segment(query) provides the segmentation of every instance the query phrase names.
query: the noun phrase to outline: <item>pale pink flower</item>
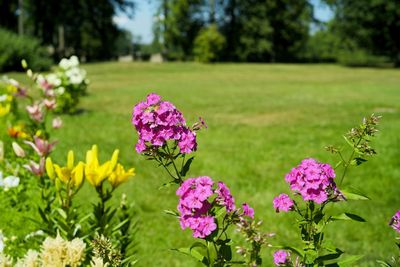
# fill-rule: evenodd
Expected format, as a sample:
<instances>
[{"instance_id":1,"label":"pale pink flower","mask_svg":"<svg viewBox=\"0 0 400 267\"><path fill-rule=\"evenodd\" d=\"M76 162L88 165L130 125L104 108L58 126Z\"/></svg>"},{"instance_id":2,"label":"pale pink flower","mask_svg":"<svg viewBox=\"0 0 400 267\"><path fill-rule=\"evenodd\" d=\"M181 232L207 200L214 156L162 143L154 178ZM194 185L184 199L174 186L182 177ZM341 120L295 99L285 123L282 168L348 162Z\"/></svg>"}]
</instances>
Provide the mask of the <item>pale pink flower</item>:
<instances>
[{"instance_id":1,"label":"pale pink flower","mask_svg":"<svg viewBox=\"0 0 400 267\"><path fill-rule=\"evenodd\" d=\"M43 118L43 113L40 105L38 104L33 104L35 105L27 106L26 105L26 110L27 110L31 119L38 122L42 122Z\"/></svg>"},{"instance_id":2,"label":"pale pink flower","mask_svg":"<svg viewBox=\"0 0 400 267\"><path fill-rule=\"evenodd\" d=\"M63 123L62 119L59 117L57 117L53 119L52 122L52 126L54 129L58 129L62 127Z\"/></svg>"},{"instance_id":3,"label":"pale pink flower","mask_svg":"<svg viewBox=\"0 0 400 267\"><path fill-rule=\"evenodd\" d=\"M34 138L34 142L26 141L24 142L29 145L36 151L38 155L42 157L46 157L50 153L57 142L51 142L51 143L47 140L39 138L40 137L35 136Z\"/></svg>"},{"instance_id":4,"label":"pale pink flower","mask_svg":"<svg viewBox=\"0 0 400 267\"><path fill-rule=\"evenodd\" d=\"M39 162L40 163L37 163L31 160L28 164L23 165L23 167L32 172L34 175L39 176L39 177L44 175L45 171L45 159L42 157Z\"/></svg>"},{"instance_id":5,"label":"pale pink flower","mask_svg":"<svg viewBox=\"0 0 400 267\"><path fill-rule=\"evenodd\" d=\"M54 99L44 99L44 101L43 102L45 107L49 110L53 110L56 106L56 100Z\"/></svg>"}]
</instances>

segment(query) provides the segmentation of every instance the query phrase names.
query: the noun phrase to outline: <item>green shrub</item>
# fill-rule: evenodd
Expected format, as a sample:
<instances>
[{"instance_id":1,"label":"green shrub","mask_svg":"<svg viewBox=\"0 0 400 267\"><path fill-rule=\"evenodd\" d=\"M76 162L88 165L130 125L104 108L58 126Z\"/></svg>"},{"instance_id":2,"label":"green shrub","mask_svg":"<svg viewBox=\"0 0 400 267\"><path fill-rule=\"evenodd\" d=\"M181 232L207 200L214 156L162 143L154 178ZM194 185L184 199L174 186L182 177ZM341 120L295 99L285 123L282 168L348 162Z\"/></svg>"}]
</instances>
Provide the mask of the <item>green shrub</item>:
<instances>
[{"instance_id":1,"label":"green shrub","mask_svg":"<svg viewBox=\"0 0 400 267\"><path fill-rule=\"evenodd\" d=\"M362 66L381 66L389 63L390 62L388 58L383 56L379 56L373 55L361 49L356 49L352 50L342 50L338 52L337 59L340 64L347 66L361 67Z\"/></svg>"},{"instance_id":2,"label":"green shrub","mask_svg":"<svg viewBox=\"0 0 400 267\"><path fill-rule=\"evenodd\" d=\"M200 31L194 42L194 51L195 61L206 62L204 63L217 61L219 58L219 54L225 46L225 40L224 36L220 33L215 25L212 25Z\"/></svg>"},{"instance_id":3,"label":"green shrub","mask_svg":"<svg viewBox=\"0 0 400 267\"><path fill-rule=\"evenodd\" d=\"M50 68L52 61L49 56L45 48L41 47L39 41L32 37L23 36L19 36L12 32L0 28L0 71L4 72L7 71L22 71L21 60L24 59L28 62L31 68L35 70L46 70Z\"/></svg>"}]
</instances>

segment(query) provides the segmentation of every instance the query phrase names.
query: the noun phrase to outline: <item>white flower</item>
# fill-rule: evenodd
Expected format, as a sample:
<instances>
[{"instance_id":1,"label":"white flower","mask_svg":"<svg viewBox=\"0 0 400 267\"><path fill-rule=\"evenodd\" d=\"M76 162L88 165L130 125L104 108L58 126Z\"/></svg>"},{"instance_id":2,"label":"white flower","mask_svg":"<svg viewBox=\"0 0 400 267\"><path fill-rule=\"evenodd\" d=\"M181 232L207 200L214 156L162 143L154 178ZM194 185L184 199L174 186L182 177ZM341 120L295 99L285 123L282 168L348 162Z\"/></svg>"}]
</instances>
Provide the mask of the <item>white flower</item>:
<instances>
[{"instance_id":1,"label":"white flower","mask_svg":"<svg viewBox=\"0 0 400 267\"><path fill-rule=\"evenodd\" d=\"M71 56L70 59L64 58L59 62L59 67L62 69L67 70L71 68L73 68L79 66L79 61L78 57L74 55L75 56Z\"/></svg>"},{"instance_id":2,"label":"white flower","mask_svg":"<svg viewBox=\"0 0 400 267\"><path fill-rule=\"evenodd\" d=\"M84 81L86 74L86 72L85 71L80 69L76 67L70 69L65 72L66 75L69 79L72 84L80 84Z\"/></svg>"},{"instance_id":3,"label":"white flower","mask_svg":"<svg viewBox=\"0 0 400 267\"><path fill-rule=\"evenodd\" d=\"M0 95L0 102L5 102L6 101L8 97L7 98L7 94L2 94L4 95Z\"/></svg>"},{"instance_id":4,"label":"white flower","mask_svg":"<svg viewBox=\"0 0 400 267\"><path fill-rule=\"evenodd\" d=\"M56 89L55 92L57 95L61 95L64 94L65 90L65 88L64 87L60 87Z\"/></svg>"},{"instance_id":5,"label":"white flower","mask_svg":"<svg viewBox=\"0 0 400 267\"><path fill-rule=\"evenodd\" d=\"M56 74L52 73L50 75L49 73L46 77L47 82L54 86L55 87L57 87L61 85L61 80Z\"/></svg>"},{"instance_id":6,"label":"white flower","mask_svg":"<svg viewBox=\"0 0 400 267\"><path fill-rule=\"evenodd\" d=\"M67 69L69 68L69 60L65 58L63 58L59 63L59 67L66 70Z\"/></svg>"},{"instance_id":7,"label":"white flower","mask_svg":"<svg viewBox=\"0 0 400 267\"><path fill-rule=\"evenodd\" d=\"M14 79L8 79L8 83L9 83L14 86L17 87L19 87L19 82Z\"/></svg>"},{"instance_id":8,"label":"white flower","mask_svg":"<svg viewBox=\"0 0 400 267\"><path fill-rule=\"evenodd\" d=\"M1 230L0 231L0 253L2 253L4 249L5 246L4 241L4 236ZM0 173L1 175L1 171Z\"/></svg>"},{"instance_id":9,"label":"white flower","mask_svg":"<svg viewBox=\"0 0 400 267\"><path fill-rule=\"evenodd\" d=\"M17 187L19 185L20 179L18 177L14 176L7 176L7 177L3 179L3 174L0 170L0 187L4 187L2 188L6 191L10 189L10 188Z\"/></svg>"},{"instance_id":10,"label":"white flower","mask_svg":"<svg viewBox=\"0 0 400 267\"><path fill-rule=\"evenodd\" d=\"M77 56L73 55L74 56L71 56L69 61L70 65L70 67L75 67L79 66L79 60Z\"/></svg>"}]
</instances>

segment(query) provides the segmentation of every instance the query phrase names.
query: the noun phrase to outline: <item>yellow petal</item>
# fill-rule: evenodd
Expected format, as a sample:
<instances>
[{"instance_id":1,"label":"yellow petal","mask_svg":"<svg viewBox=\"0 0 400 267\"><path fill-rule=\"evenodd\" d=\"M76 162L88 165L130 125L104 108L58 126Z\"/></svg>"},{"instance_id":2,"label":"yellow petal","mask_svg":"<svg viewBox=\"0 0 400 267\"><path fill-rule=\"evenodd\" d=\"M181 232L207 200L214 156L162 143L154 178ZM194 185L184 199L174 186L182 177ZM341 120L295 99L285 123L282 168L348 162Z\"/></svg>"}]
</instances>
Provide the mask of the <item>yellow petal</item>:
<instances>
[{"instance_id":1,"label":"yellow petal","mask_svg":"<svg viewBox=\"0 0 400 267\"><path fill-rule=\"evenodd\" d=\"M72 173L72 177L74 184L76 187L80 187L82 185L83 181L84 168L84 164L83 162L79 162L77 166L74 169Z\"/></svg>"},{"instance_id":2,"label":"yellow petal","mask_svg":"<svg viewBox=\"0 0 400 267\"><path fill-rule=\"evenodd\" d=\"M69 169L65 167L62 168L56 164L53 164L55 172L57 175L58 179L65 183L68 183L71 177L71 173Z\"/></svg>"},{"instance_id":3,"label":"yellow petal","mask_svg":"<svg viewBox=\"0 0 400 267\"><path fill-rule=\"evenodd\" d=\"M74 168L74 153L71 149L68 153L67 160L67 168L71 170Z\"/></svg>"},{"instance_id":4,"label":"yellow petal","mask_svg":"<svg viewBox=\"0 0 400 267\"><path fill-rule=\"evenodd\" d=\"M49 156L46 160L46 162L45 166L47 174L52 181L53 179L54 181L55 177L54 169L52 161L50 157Z\"/></svg>"},{"instance_id":5,"label":"yellow petal","mask_svg":"<svg viewBox=\"0 0 400 267\"><path fill-rule=\"evenodd\" d=\"M113 153L111 160L110 168L112 172L113 168L114 169L117 164L119 155L119 151L117 148Z\"/></svg>"}]
</instances>

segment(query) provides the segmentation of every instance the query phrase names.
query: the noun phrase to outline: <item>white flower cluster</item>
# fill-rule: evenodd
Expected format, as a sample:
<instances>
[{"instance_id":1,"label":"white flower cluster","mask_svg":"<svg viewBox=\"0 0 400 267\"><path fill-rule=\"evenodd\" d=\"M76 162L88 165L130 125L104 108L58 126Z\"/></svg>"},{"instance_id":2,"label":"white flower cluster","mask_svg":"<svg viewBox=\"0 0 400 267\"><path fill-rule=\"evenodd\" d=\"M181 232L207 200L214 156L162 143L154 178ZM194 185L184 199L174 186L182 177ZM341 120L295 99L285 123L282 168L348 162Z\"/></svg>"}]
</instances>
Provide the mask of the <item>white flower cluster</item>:
<instances>
[{"instance_id":1,"label":"white flower cluster","mask_svg":"<svg viewBox=\"0 0 400 267\"><path fill-rule=\"evenodd\" d=\"M58 70L53 73L46 75L38 75L37 80L38 84L45 89L53 89L56 95L61 95L65 93L66 89L71 86L76 88L81 86L85 87L89 84L89 80L86 77L86 71L79 66L79 60L77 56L72 56L69 58L64 58L59 62L59 66Z\"/></svg>"},{"instance_id":2,"label":"white flower cluster","mask_svg":"<svg viewBox=\"0 0 400 267\"><path fill-rule=\"evenodd\" d=\"M0 171L0 187L1 187L5 190L3 191L7 191L11 188L17 187L19 184L20 180L18 177L11 175L4 178L3 177L3 172Z\"/></svg>"},{"instance_id":3,"label":"white flower cluster","mask_svg":"<svg viewBox=\"0 0 400 267\"><path fill-rule=\"evenodd\" d=\"M59 64L60 69L62 69L65 73L69 80L71 84L78 84L78 85L86 81L86 71L80 68L79 67L79 60L77 56L71 56L69 59L65 58L62 59Z\"/></svg>"}]
</instances>

